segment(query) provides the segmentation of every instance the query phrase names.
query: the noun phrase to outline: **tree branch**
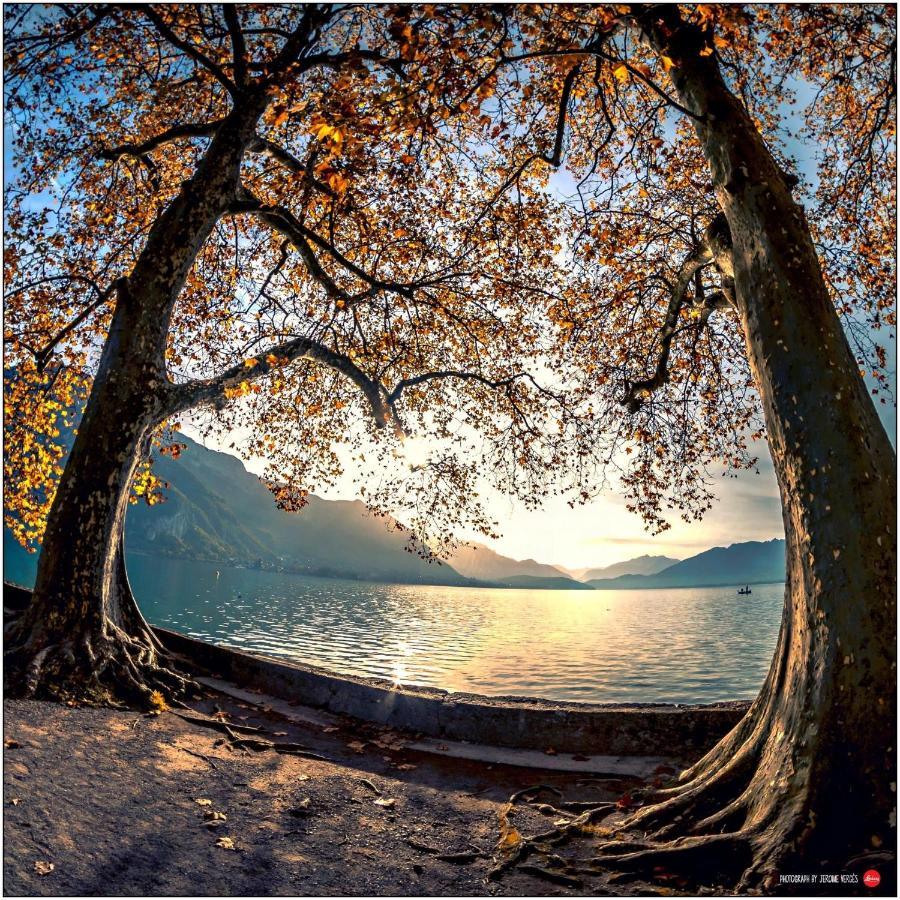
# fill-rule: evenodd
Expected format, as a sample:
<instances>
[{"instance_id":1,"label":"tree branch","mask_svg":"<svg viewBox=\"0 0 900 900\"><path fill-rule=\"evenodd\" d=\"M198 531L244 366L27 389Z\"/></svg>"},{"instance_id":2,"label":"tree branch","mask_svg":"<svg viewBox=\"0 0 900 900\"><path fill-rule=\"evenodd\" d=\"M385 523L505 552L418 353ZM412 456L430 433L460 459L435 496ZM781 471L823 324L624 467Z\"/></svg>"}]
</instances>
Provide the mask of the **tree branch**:
<instances>
[{"instance_id":1,"label":"tree branch","mask_svg":"<svg viewBox=\"0 0 900 900\"><path fill-rule=\"evenodd\" d=\"M383 290L395 293L407 299L412 299L414 285L387 282L371 275L348 259L330 243L315 232L305 227L290 210L284 207L266 205L244 190L242 195L232 208L233 212L253 213L288 240L301 255L311 275L333 299L342 300L348 307L372 295L374 291ZM312 243L323 250L348 272L369 285L369 290L356 294L350 294L338 285L326 271L312 248Z\"/></svg>"},{"instance_id":2,"label":"tree branch","mask_svg":"<svg viewBox=\"0 0 900 900\"><path fill-rule=\"evenodd\" d=\"M691 325L700 329L705 327L713 311L734 308L733 288L730 277L730 255L731 243L730 232L723 213L714 218L706 230L701 244L687 255L670 290L670 297L664 322L659 335L660 349L655 369L651 376L635 381L626 380L624 393L619 402L632 414L638 411L644 402L643 394L654 392L667 383L669 374L668 366L673 338L682 330L678 328L678 321L685 299L685 294L692 278L705 266L715 262L722 275L725 283L722 289L705 297L699 288L692 306L699 311L699 320Z\"/></svg>"},{"instance_id":3,"label":"tree branch","mask_svg":"<svg viewBox=\"0 0 900 900\"><path fill-rule=\"evenodd\" d=\"M235 6L230 3L222 3L222 11L231 40L233 55L234 78L238 87L243 87L246 83L247 76L246 45Z\"/></svg>"},{"instance_id":4,"label":"tree branch","mask_svg":"<svg viewBox=\"0 0 900 900\"><path fill-rule=\"evenodd\" d=\"M174 126L140 143L130 142L113 147L100 149L96 154L98 158L114 161L126 155L139 158L168 142L186 137L203 137L213 135L225 120L220 119L207 123L186 123Z\"/></svg>"},{"instance_id":5,"label":"tree branch","mask_svg":"<svg viewBox=\"0 0 900 900\"><path fill-rule=\"evenodd\" d=\"M237 88L225 74L222 69L194 45L178 36L174 31L153 8L150 4L140 7L158 31L167 41L190 57L208 71L235 99L238 94Z\"/></svg>"},{"instance_id":6,"label":"tree branch","mask_svg":"<svg viewBox=\"0 0 900 900\"><path fill-rule=\"evenodd\" d=\"M273 345L258 355L233 366L214 378L194 381L174 387L173 398L167 411L169 415L203 404L220 403L225 400L229 389L238 389L242 383L256 381L276 369L291 362L304 359L321 363L341 373L359 387L369 404L373 418L378 428L384 428L392 417L389 407L385 402L383 389L378 382L367 375L348 357L329 348L323 344L310 338L298 337Z\"/></svg>"}]
</instances>

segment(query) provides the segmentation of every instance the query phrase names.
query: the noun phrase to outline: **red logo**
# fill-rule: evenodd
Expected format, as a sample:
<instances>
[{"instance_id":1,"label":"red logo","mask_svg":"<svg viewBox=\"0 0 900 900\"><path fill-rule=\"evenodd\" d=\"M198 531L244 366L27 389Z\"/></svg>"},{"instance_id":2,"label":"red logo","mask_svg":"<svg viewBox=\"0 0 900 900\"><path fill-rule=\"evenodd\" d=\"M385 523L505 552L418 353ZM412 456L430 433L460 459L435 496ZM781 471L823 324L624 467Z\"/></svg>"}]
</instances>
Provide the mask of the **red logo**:
<instances>
[{"instance_id":1,"label":"red logo","mask_svg":"<svg viewBox=\"0 0 900 900\"><path fill-rule=\"evenodd\" d=\"M871 888L876 888L880 883L880 874L875 869L870 869L865 872L862 880L866 887Z\"/></svg>"}]
</instances>

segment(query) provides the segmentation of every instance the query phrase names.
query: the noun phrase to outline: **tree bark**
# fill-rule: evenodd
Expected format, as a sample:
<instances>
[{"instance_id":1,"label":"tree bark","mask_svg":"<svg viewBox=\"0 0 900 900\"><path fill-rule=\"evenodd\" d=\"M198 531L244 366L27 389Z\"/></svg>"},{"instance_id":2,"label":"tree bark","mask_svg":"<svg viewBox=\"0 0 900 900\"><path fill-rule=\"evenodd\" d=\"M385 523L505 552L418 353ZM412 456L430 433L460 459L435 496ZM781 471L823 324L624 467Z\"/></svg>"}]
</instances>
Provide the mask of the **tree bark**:
<instances>
[{"instance_id":1,"label":"tree bark","mask_svg":"<svg viewBox=\"0 0 900 900\"><path fill-rule=\"evenodd\" d=\"M32 601L7 634L5 668L7 690L28 696L107 703L146 702L153 689L171 695L183 691L186 680L163 665L160 646L141 615L128 586L123 550L123 528L131 484L149 434L176 408L178 392L166 375L165 350L172 310L195 258L217 221L237 196L241 156L253 136L266 101L264 92L242 98L244 103L221 123L195 173L158 218L130 275L118 281L115 311L84 413L48 517Z\"/></svg>"},{"instance_id":2,"label":"tree bark","mask_svg":"<svg viewBox=\"0 0 900 900\"><path fill-rule=\"evenodd\" d=\"M896 458L863 381L826 287L803 210L793 199L783 173L744 108L725 85L714 57L699 54L707 40L698 28L681 22L676 7L654 8L636 18L654 49L673 60L672 77L679 101L696 115L695 125L732 238L735 292L749 359L762 404L783 507L788 572L782 628L770 671L756 702L731 733L628 823L650 834L654 842L641 851L618 855L622 866L696 864L710 874L718 864L738 881L739 890L777 887L780 872L864 871L866 862L895 847L894 751L896 746Z\"/></svg>"}]
</instances>

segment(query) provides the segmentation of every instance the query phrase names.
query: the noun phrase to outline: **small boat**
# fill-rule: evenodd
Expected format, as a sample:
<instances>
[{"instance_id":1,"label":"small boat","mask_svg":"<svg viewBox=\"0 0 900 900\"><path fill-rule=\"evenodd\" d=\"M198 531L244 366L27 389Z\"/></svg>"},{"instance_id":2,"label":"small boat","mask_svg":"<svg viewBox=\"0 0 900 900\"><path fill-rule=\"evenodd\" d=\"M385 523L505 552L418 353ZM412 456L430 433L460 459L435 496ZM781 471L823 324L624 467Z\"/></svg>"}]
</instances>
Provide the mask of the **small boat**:
<instances>
[{"instance_id":1,"label":"small boat","mask_svg":"<svg viewBox=\"0 0 900 900\"><path fill-rule=\"evenodd\" d=\"M749 585L748 585L743 588L738 590L738 595L748 595L752 594L752 591Z\"/></svg>"}]
</instances>

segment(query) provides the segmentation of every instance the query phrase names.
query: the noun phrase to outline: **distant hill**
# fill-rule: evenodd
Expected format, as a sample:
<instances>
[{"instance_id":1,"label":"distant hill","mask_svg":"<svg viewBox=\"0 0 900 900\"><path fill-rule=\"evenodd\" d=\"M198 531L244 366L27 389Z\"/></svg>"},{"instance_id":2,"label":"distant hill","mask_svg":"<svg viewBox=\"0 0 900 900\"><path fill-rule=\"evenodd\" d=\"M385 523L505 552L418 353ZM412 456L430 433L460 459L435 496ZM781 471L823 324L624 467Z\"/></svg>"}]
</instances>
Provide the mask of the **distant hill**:
<instances>
[{"instance_id":1,"label":"distant hill","mask_svg":"<svg viewBox=\"0 0 900 900\"><path fill-rule=\"evenodd\" d=\"M733 544L728 547L716 547L677 563L653 575L623 575L615 578L593 579L588 583L595 589L618 589L717 586L778 582L785 580L785 541L781 538L765 542L750 542Z\"/></svg>"},{"instance_id":2,"label":"distant hill","mask_svg":"<svg viewBox=\"0 0 900 900\"><path fill-rule=\"evenodd\" d=\"M507 581L514 576L571 581L572 579L562 570L553 566L539 563L532 559L524 560L515 560L499 554L482 544L473 544L459 547L447 561L457 572L467 577L488 581Z\"/></svg>"},{"instance_id":3,"label":"distant hill","mask_svg":"<svg viewBox=\"0 0 900 900\"><path fill-rule=\"evenodd\" d=\"M461 549L456 556L466 567L462 572L453 564L429 562L408 551L410 534L391 519L373 517L360 501L328 501L313 495L301 513L279 511L270 490L234 456L209 449L181 434L178 439L186 445L178 460L162 455L153 463L156 474L168 483L165 502L149 507L141 503L129 507L126 522L126 552L204 560L320 576L384 582L548 588L583 587L552 566L508 559L482 546ZM37 556L23 551L4 528L4 578L28 586L33 585Z\"/></svg>"},{"instance_id":4,"label":"distant hill","mask_svg":"<svg viewBox=\"0 0 900 900\"><path fill-rule=\"evenodd\" d=\"M329 501L312 495L306 508L297 514L278 510L272 494L257 476L247 471L239 458L209 449L183 436L179 437L187 446L177 461L163 456L153 465L158 475L170 484L166 502L151 507L141 504L130 507L126 525L126 547L133 551L255 565L264 568L278 567L305 574L375 581L446 584L465 584L470 582L448 565L425 561L408 550L410 534L391 519L373 517L360 501Z\"/></svg>"},{"instance_id":5,"label":"distant hill","mask_svg":"<svg viewBox=\"0 0 900 900\"><path fill-rule=\"evenodd\" d=\"M586 582L597 579L606 579L613 578L623 575L653 575L679 562L679 560L665 556L642 555L642 556L621 562L602 568L597 568L582 570L575 577Z\"/></svg>"}]
</instances>

